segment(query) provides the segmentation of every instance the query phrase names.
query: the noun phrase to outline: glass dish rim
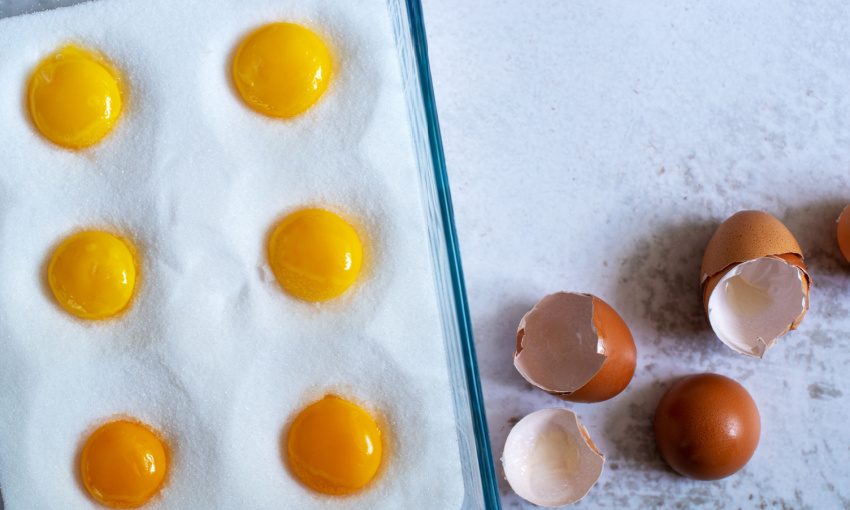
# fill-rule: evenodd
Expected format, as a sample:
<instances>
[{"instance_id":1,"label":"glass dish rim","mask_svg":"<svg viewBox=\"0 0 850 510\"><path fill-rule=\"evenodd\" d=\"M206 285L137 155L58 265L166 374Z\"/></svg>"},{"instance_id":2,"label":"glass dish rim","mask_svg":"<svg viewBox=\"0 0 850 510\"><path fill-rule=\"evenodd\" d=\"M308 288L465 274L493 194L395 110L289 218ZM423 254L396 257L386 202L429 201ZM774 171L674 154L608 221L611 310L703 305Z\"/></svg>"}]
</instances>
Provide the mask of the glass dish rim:
<instances>
[{"instance_id":1,"label":"glass dish rim","mask_svg":"<svg viewBox=\"0 0 850 510\"><path fill-rule=\"evenodd\" d=\"M430 69L421 0L404 0L407 8L407 13L418 73L420 91L425 111L429 149L433 168L449 265L458 331L458 337L463 353L464 369L469 399L485 506L486 510L501 510L501 503L489 436L484 402L470 317L454 215Z\"/></svg>"}]
</instances>

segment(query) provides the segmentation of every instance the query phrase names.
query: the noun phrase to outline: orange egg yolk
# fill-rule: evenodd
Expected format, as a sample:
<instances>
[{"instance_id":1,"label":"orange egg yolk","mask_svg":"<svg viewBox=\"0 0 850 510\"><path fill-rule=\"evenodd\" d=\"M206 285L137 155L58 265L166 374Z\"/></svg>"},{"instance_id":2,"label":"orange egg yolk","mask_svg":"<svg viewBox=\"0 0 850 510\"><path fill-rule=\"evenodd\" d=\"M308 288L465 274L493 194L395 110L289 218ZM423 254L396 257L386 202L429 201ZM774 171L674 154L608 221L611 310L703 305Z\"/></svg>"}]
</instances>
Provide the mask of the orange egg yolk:
<instances>
[{"instance_id":1,"label":"orange egg yolk","mask_svg":"<svg viewBox=\"0 0 850 510\"><path fill-rule=\"evenodd\" d=\"M86 231L70 236L56 250L48 267L48 283L56 299L64 309L82 318L89 319L103 319L114 315L126 308L132 296L136 279L136 267L133 253L126 242L108 233L96 231Z\"/></svg>"},{"instance_id":2,"label":"orange egg yolk","mask_svg":"<svg viewBox=\"0 0 850 510\"><path fill-rule=\"evenodd\" d=\"M112 130L121 112L122 102L117 74L95 55L70 45L41 62L31 77L28 88L28 107L33 121L40 132L47 138L58 145L72 149L80 149L97 143Z\"/></svg>"},{"instance_id":3,"label":"orange egg yolk","mask_svg":"<svg viewBox=\"0 0 850 510\"><path fill-rule=\"evenodd\" d=\"M359 274L363 255L362 245L354 229L337 215L328 211L317 209L306 209L294 213L283 220L273 232L268 249L268 255L271 267L278 281L285 290L296 297L309 301L324 301L339 296L351 286Z\"/></svg>"},{"instance_id":4,"label":"orange egg yolk","mask_svg":"<svg viewBox=\"0 0 850 510\"><path fill-rule=\"evenodd\" d=\"M337 397L329 395L303 410L295 419L288 434L287 449L290 464L296 475L309 487L324 494L335 495L347 494L359 490L373 478L380 465L382 457L381 432L372 417L360 407Z\"/></svg>"},{"instance_id":5,"label":"orange egg yolk","mask_svg":"<svg viewBox=\"0 0 850 510\"><path fill-rule=\"evenodd\" d=\"M144 504L160 490L168 468L165 447L158 437L143 425L127 421L115 421L102 426L91 435L85 444L81 457L81 474L84 485L94 499L109 507L122 509L139 507Z\"/></svg>"},{"instance_id":6,"label":"orange egg yolk","mask_svg":"<svg viewBox=\"0 0 850 510\"><path fill-rule=\"evenodd\" d=\"M284 118L292 117L302 113L315 104L327 87L331 72L331 59L325 46L316 35L304 27L289 23L275 23L264 26L247 36L237 50L233 65L233 79L238 90L245 102L259 112L273 117Z\"/></svg>"}]
</instances>

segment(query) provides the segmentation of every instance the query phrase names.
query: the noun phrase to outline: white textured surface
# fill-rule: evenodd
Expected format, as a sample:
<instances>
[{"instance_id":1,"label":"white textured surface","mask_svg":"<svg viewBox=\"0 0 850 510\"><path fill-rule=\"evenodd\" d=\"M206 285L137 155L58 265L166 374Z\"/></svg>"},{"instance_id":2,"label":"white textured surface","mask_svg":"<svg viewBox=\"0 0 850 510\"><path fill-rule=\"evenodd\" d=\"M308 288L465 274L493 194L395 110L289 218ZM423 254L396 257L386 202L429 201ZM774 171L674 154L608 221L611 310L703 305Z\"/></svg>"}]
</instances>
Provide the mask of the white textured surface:
<instances>
[{"instance_id":1,"label":"white textured surface","mask_svg":"<svg viewBox=\"0 0 850 510\"><path fill-rule=\"evenodd\" d=\"M802 2L672 1L540 1L536 2L423 0L432 68L493 446L497 459L511 425L526 414L543 407L564 406L575 410L608 460L600 482L576 508L755 508L818 509L850 508L850 263L843 260L834 239L835 221L850 198L850 10L844 0ZM814 281L811 310L798 331L786 336L760 361L735 354L712 335L698 293L701 254L718 223L736 211L750 207L777 215L799 239ZM638 370L630 386L614 400L594 405L566 404L529 386L511 365L517 321L543 295L560 290L595 293L610 303L630 325L638 346ZM737 475L717 482L694 482L674 474L658 456L652 436L652 415L662 394L681 375L704 371L718 372L740 381L754 396L764 420L760 445L749 465ZM500 482L505 508L531 508Z\"/></svg>"},{"instance_id":2,"label":"white textured surface","mask_svg":"<svg viewBox=\"0 0 850 510\"><path fill-rule=\"evenodd\" d=\"M172 453L168 482L150 509L371 508L458 508L463 495L456 431L420 194L396 50L384 1L337 2L321 0L103 1L0 21L0 270L0 479L7 510L98 509L79 483L77 456L89 432L114 415L130 414L162 432ZM69 40L101 51L123 72L126 107L114 133L90 150L73 152L49 144L31 128L22 97L33 66ZM379 475L367 489L346 498L326 498L307 489L290 474L279 448L289 422L302 407L330 391L355 401L374 414L384 433L385 459ZM290 122L266 119L244 106L229 85L230 53L244 36L259 25L278 20L296 21L315 30L330 47L335 66L329 89L315 107ZM309 205L333 209L351 222L364 240L366 261L358 283L343 297L321 306L288 298L270 274L265 255L266 235L286 214ZM131 239L141 255L141 278L132 307L118 319L86 324L60 309L44 284L44 267L58 241L76 230L93 227L112 229Z\"/></svg>"}]
</instances>

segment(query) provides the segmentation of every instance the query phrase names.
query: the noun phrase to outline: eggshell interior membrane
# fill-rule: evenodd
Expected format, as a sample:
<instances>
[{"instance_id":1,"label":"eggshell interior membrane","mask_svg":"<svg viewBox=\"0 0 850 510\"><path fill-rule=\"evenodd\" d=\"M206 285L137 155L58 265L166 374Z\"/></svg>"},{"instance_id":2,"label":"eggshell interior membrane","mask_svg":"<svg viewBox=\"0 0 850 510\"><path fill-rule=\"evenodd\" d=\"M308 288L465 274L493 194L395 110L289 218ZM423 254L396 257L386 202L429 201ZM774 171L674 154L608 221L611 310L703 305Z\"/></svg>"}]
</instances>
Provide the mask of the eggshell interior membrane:
<instances>
[{"instance_id":1,"label":"eggshell interior membrane","mask_svg":"<svg viewBox=\"0 0 850 510\"><path fill-rule=\"evenodd\" d=\"M718 280L706 303L709 321L717 337L735 351L752 357L762 357L769 348L776 344L776 339L793 329L802 321L809 303L807 274L798 267L778 257L763 257L733 266Z\"/></svg>"},{"instance_id":2,"label":"eggshell interior membrane","mask_svg":"<svg viewBox=\"0 0 850 510\"><path fill-rule=\"evenodd\" d=\"M536 505L547 507L557 507L575 503L587 494L601 475L604 464L604 455L598 452L574 412L561 408L551 408L537 411L526 416L515 425L507 437L502 459L505 476L514 491L522 498Z\"/></svg>"},{"instance_id":3,"label":"eggshell interior membrane","mask_svg":"<svg viewBox=\"0 0 850 510\"><path fill-rule=\"evenodd\" d=\"M672 386L659 402L654 419L654 431L657 447L665 461L676 471L685 476L700 480L716 480L730 476L744 467L755 452L760 438L760 418L756 404L746 389L734 380L718 374L704 373L685 377Z\"/></svg>"},{"instance_id":4,"label":"eggshell interior membrane","mask_svg":"<svg viewBox=\"0 0 850 510\"><path fill-rule=\"evenodd\" d=\"M517 350L514 355L514 364L522 376L533 385L564 400L579 402L597 402L609 399L618 394L628 385L634 373L636 361L636 347L628 327L619 315L606 303L597 297L587 294L559 292L545 297L521 319L517 334Z\"/></svg>"},{"instance_id":5,"label":"eggshell interior membrane","mask_svg":"<svg viewBox=\"0 0 850 510\"><path fill-rule=\"evenodd\" d=\"M701 285L705 285L707 279L734 264L744 262L771 255L795 254L802 258L802 251L791 232L776 218L766 213L758 211L741 211L731 216L720 225L710 240L703 257L701 271Z\"/></svg>"},{"instance_id":6,"label":"eggshell interior membrane","mask_svg":"<svg viewBox=\"0 0 850 510\"><path fill-rule=\"evenodd\" d=\"M850 262L850 204L842 212L837 223L837 237L839 246L844 257Z\"/></svg>"}]
</instances>

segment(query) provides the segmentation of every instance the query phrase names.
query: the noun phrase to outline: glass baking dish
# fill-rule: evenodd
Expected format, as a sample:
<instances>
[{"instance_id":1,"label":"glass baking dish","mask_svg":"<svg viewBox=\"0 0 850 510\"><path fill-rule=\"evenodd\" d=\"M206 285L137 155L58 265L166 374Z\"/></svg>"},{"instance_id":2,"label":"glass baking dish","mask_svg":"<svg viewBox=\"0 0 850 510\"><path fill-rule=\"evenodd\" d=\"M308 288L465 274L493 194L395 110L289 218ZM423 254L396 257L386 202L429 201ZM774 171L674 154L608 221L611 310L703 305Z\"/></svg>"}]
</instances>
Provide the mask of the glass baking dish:
<instances>
[{"instance_id":1,"label":"glass baking dish","mask_svg":"<svg viewBox=\"0 0 850 510\"><path fill-rule=\"evenodd\" d=\"M421 5L419 0L386 0L392 23L401 70L427 218L429 241L446 344L447 362L453 394L458 440L465 491L463 510L493 510L501 508L487 429L484 406L477 364L448 182L430 74ZM0 18L76 4L86 0L0 0ZM4 508L0 493L0 510Z\"/></svg>"}]
</instances>

